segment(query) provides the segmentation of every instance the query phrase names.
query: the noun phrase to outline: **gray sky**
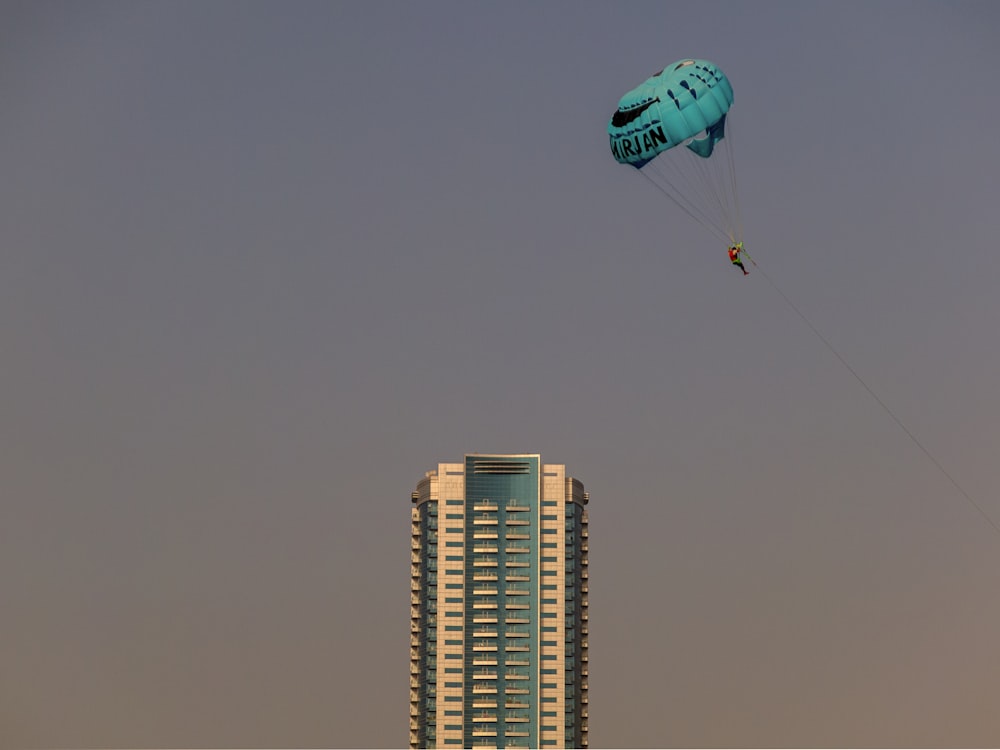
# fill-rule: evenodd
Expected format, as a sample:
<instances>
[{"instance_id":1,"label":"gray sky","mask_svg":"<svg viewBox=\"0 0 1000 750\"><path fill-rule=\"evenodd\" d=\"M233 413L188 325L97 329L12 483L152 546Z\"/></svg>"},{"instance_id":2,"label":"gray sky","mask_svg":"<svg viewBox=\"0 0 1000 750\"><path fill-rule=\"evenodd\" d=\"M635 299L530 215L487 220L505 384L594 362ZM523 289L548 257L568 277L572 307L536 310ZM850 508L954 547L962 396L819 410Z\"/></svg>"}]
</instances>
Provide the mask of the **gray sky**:
<instances>
[{"instance_id":1,"label":"gray sky","mask_svg":"<svg viewBox=\"0 0 1000 750\"><path fill-rule=\"evenodd\" d=\"M734 84L733 136L747 244L767 274L991 519L1000 524L1000 296L997 292L999 6L989 2L488 3L484 2L6 2L0 13L0 746L405 746L409 493L425 470L473 451L538 452L582 480L592 496L592 746L952 746L1000 744L1000 536L758 273L745 279L728 266L724 246L609 153L605 128L620 95L666 64L691 55L718 62Z\"/></svg>"}]
</instances>

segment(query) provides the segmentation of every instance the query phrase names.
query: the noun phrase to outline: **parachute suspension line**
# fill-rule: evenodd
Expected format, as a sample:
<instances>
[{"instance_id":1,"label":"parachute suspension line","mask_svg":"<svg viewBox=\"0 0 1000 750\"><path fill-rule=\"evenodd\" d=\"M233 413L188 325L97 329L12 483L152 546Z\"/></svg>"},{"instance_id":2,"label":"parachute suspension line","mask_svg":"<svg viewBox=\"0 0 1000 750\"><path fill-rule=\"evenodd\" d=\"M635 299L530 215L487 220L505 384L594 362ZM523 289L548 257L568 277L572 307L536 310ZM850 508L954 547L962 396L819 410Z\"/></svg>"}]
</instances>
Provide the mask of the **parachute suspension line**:
<instances>
[{"instance_id":1,"label":"parachute suspension line","mask_svg":"<svg viewBox=\"0 0 1000 750\"><path fill-rule=\"evenodd\" d=\"M706 158L698 155L681 145L661 154L643 166L639 171L662 192L690 216L725 242L733 244L741 240L743 235L734 168L732 139L728 136L717 143L712 157Z\"/></svg>"},{"instance_id":2,"label":"parachute suspension line","mask_svg":"<svg viewBox=\"0 0 1000 750\"><path fill-rule=\"evenodd\" d=\"M701 199L705 205L711 206L718 226L732 242L734 235L725 185L725 181L720 173L724 163L718 159L703 159L697 156L684 154L678 154L690 161L690 169L696 176L692 178L692 185L700 189Z\"/></svg>"},{"instance_id":3,"label":"parachute suspension line","mask_svg":"<svg viewBox=\"0 0 1000 750\"><path fill-rule=\"evenodd\" d=\"M725 241L728 237L727 233L718 227L715 222L686 197L682 191L664 174L664 170L651 170L652 162L639 170L645 178L672 201L689 216L709 231L715 234Z\"/></svg>"},{"instance_id":4,"label":"parachute suspension line","mask_svg":"<svg viewBox=\"0 0 1000 750\"><path fill-rule=\"evenodd\" d=\"M662 154L639 171L659 189L693 218L710 231L718 229L712 215L705 209L705 200L699 200L694 189L700 186L681 170L677 154Z\"/></svg>"},{"instance_id":5,"label":"parachute suspension line","mask_svg":"<svg viewBox=\"0 0 1000 750\"><path fill-rule=\"evenodd\" d=\"M1000 527L986 512L962 487L937 459L917 438L833 346L805 315L758 265L745 251L758 273L763 276L775 291L847 370L861 385L895 423L953 486L981 515L997 534L1000 534Z\"/></svg>"},{"instance_id":6,"label":"parachute suspension line","mask_svg":"<svg viewBox=\"0 0 1000 750\"><path fill-rule=\"evenodd\" d=\"M678 149L672 156L673 161L669 163L685 182L686 190L697 200L697 204L704 207L704 211L711 217L711 222L728 238L732 235L732 230L726 209L725 184L721 174L724 170L725 162L719 159L717 154L712 158L703 158L692 153L686 149ZM665 157L672 158L669 152Z\"/></svg>"},{"instance_id":7,"label":"parachute suspension line","mask_svg":"<svg viewBox=\"0 0 1000 750\"><path fill-rule=\"evenodd\" d=\"M733 199L733 206L732 215L734 219L734 226L737 241L743 241L743 227L737 185L735 163L735 149L732 140L732 115L731 111L727 117L726 128L727 129L726 138L729 142L726 148L726 153L727 161L729 166L728 173L730 181L730 194Z\"/></svg>"},{"instance_id":8,"label":"parachute suspension line","mask_svg":"<svg viewBox=\"0 0 1000 750\"><path fill-rule=\"evenodd\" d=\"M727 136L715 145L713 156L709 158L694 157L692 164L698 178L694 181L696 185L704 186L705 199L714 206L722 229L724 229L731 242L742 239L738 216L735 175L732 170L733 166L733 143L731 138L730 113L727 117Z\"/></svg>"}]
</instances>

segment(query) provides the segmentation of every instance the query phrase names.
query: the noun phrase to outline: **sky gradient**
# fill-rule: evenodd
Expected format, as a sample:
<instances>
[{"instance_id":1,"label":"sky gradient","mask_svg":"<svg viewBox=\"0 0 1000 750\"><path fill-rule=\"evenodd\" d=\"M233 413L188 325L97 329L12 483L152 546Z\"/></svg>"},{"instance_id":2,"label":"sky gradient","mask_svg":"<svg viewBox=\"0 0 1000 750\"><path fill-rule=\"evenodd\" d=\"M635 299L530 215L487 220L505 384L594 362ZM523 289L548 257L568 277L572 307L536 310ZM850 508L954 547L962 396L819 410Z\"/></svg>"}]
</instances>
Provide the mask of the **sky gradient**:
<instances>
[{"instance_id":1,"label":"sky gradient","mask_svg":"<svg viewBox=\"0 0 1000 750\"><path fill-rule=\"evenodd\" d=\"M0 747L403 747L407 740L409 494L425 470L472 452L537 452L581 480L591 495L591 747L734 746L1000 746L1000 537L760 274L733 271L721 244L609 153L605 126L621 95L666 64L692 55L717 62L734 84L732 131L747 245L764 272L990 518L1000 524L1000 302L997 255L1000 6L989 2L505 2L2 2L0 18Z\"/></svg>"}]
</instances>

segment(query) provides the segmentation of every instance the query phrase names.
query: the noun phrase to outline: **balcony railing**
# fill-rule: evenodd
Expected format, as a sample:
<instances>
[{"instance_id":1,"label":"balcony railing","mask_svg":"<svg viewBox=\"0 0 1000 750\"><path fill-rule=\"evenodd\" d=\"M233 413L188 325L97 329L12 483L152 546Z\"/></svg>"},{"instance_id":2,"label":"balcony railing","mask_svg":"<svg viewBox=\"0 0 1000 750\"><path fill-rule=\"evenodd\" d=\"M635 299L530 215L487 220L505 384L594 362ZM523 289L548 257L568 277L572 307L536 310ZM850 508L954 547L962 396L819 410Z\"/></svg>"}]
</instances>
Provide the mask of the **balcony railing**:
<instances>
[{"instance_id":1,"label":"balcony railing","mask_svg":"<svg viewBox=\"0 0 1000 750\"><path fill-rule=\"evenodd\" d=\"M531 549L527 547L515 546L509 546L504 550L508 554L526 554L530 553Z\"/></svg>"}]
</instances>

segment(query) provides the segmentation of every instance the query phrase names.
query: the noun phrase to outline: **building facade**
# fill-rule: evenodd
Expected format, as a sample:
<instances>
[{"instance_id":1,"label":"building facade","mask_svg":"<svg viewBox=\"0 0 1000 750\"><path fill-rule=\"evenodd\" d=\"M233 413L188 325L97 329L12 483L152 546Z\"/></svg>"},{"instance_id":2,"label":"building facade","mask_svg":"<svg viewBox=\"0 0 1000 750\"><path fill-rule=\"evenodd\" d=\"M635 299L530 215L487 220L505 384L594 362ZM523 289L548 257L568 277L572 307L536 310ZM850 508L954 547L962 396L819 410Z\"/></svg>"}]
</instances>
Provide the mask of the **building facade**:
<instances>
[{"instance_id":1,"label":"building facade","mask_svg":"<svg viewBox=\"0 0 1000 750\"><path fill-rule=\"evenodd\" d=\"M589 697L588 533L587 495L581 482L566 475L565 465L543 465L538 454L469 455L460 463L443 463L422 478L411 497L410 748L456 747L491 748L588 747Z\"/></svg>"}]
</instances>

